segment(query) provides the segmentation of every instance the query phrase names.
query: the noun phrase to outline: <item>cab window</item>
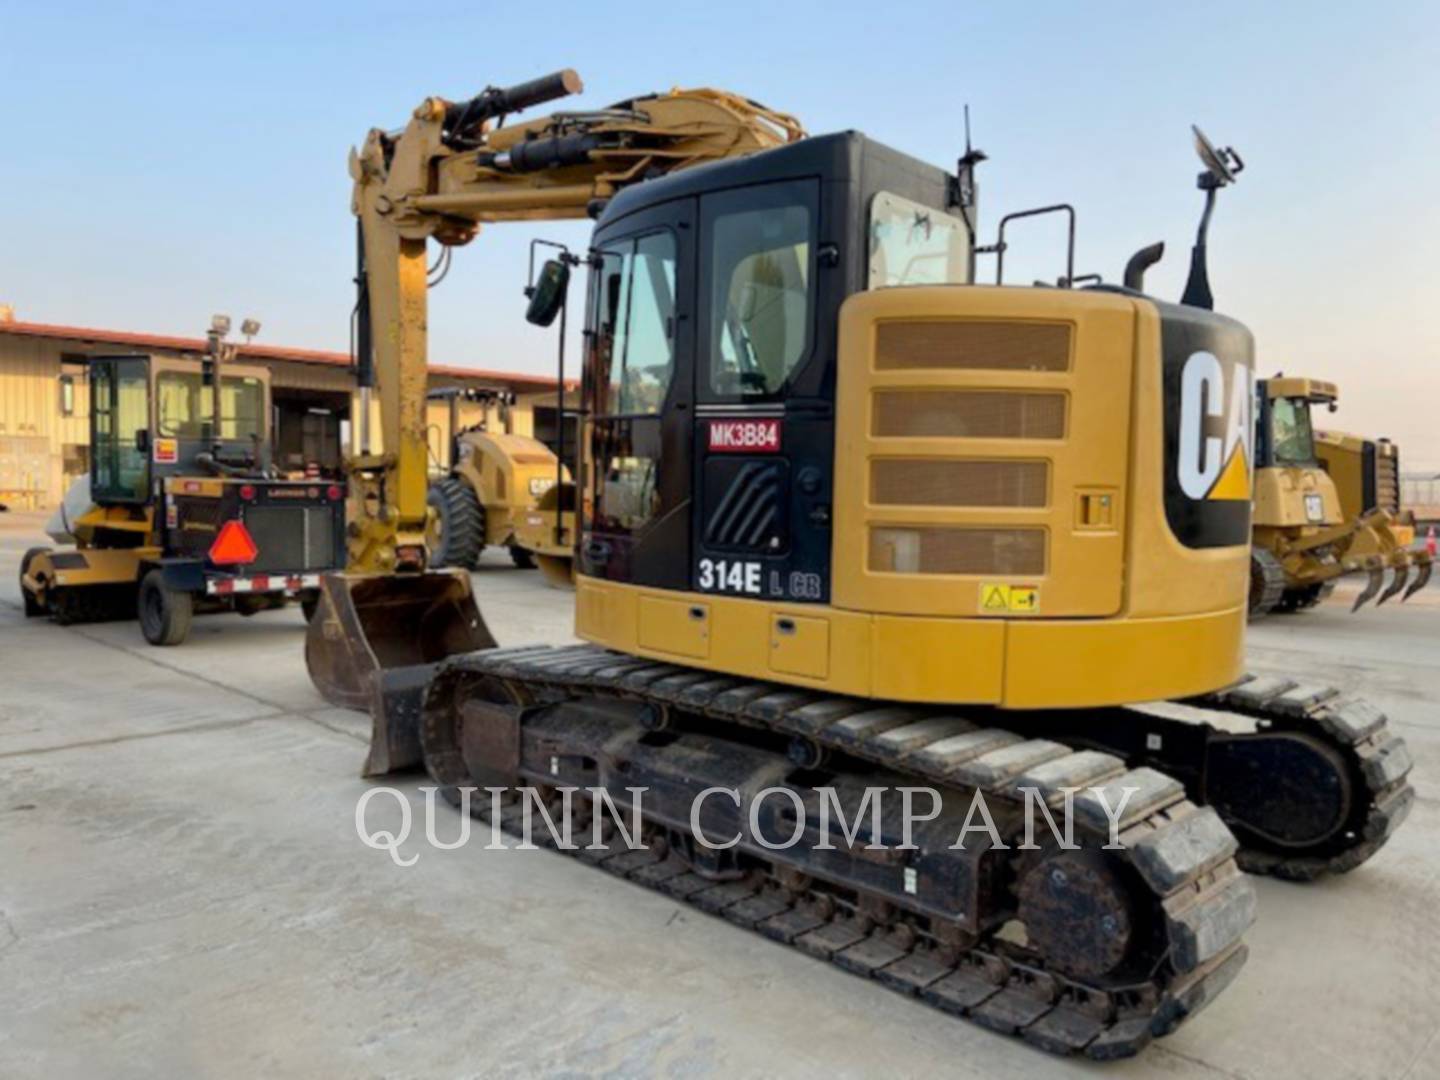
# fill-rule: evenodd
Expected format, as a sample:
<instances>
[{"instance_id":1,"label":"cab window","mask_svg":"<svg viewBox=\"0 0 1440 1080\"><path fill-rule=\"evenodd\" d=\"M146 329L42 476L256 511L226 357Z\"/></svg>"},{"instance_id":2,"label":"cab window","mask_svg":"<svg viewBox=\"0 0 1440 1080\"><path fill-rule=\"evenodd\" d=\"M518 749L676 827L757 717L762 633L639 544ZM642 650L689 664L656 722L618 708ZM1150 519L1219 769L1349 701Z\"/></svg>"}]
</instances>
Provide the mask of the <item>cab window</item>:
<instances>
[{"instance_id":1,"label":"cab window","mask_svg":"<svg viewBox=\"0 0 1440 1080\"><path fill-rule=\"evenodd\" d=\"M144 501L149 481L149 456L147 443L149 392L147 364L144 359L102 359L95 362L91 368L92 494L98 499L126 502Z\"/></svg>"},{"instance_id":2,"label":"cab window","mask_svg":"<svg viewBox=\"0 0 1440 1080\"><path fill-rule=\"evenodd\" d=\"M159 435L166 437L188 439L204 439L211 414L211 397L200 373L170 370L159 373L156 384ZM264 435L264 395L261 380L254 377L224 376L221 384L222 414L220 438L230 440L246 440Z\"/></svg>"},{"instance_id":3,"label":"cab window","mask_svg":"<svg viewBox=\"0 0 1440 1080\"><path fill-rule=\"evenodd\" d=\"M883 190L872 201L869 242L868 285L870 289L914 285L961 284L968 282L969 235L963 220Z\"/></svg>"},{"instance_id":4,"label":"cab window","mask_svg":"<svg viewBox=\"0 0 1440 1080\"><path fill-rule=\"evenodd\" d=\"M664 231L610 243L600 252L600 339L597 343L604 390L600 411L606 415L652 415L660 412L674 375L676 249L673 234Z\"/></svg>"},{"instance_id":5,"label":"cab window","mask_svg":"<svg viewBox=\"0 0 1440 1080\"><path fill-rule=\"evenodd\" d=\"M811 346L815 301L814 257L817 213L814 183L793 182L762 188L746 188L708 196L701 202L708 299L708 378L710 394L717 398L739 400L778 396L808 356Z\"/></svg>"},{"instance_id":6,"label":"cab window","mask_svg":"<svg viewBox=\"0 0 1440 1080\"><path fill-rule=\"evenodd\" d=\"M1273 399L1271 410L1272 456L1277 465L1307 465L1316 462L1309 409L1307 402L1286 398Z\"/></svg>"}]
</instances>

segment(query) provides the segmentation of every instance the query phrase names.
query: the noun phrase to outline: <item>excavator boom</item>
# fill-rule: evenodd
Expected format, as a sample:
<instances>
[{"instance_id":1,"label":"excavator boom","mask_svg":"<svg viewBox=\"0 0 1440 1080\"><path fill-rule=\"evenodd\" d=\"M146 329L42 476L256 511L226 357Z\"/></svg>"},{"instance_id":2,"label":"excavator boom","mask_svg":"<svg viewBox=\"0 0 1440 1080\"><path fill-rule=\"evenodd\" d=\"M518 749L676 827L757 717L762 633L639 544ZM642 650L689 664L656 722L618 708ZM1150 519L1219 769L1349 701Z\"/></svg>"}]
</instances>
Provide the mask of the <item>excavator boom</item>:
<instances>
[{"instance_id":1,"label":"excavator boom","mask_svg":"<svg viewBox=\"0 0 1440 1080\"><path fill-rule=\"evenodd\" d=\"M574 219L596 214L621 189L686 168L751 153L805 137L797 120L740 96L716 89L677 90L630 99L601 110L561 112L507 125L509 114L581 91L577 73L566 70L506 89L490 88L466 102L427 97L400 133L373 128L349 160L359 244L357 283L358 450L348 461L355 518L349 525L347 571L327 582L307 643L307 661L315 685L330 702L354 708L370 707L374 671L429 662L494 643L474 602L467 573L428 570L426 437L428 245L433 240L447 250L471 242L486 222Z\"/></svg>"}]
</instances>

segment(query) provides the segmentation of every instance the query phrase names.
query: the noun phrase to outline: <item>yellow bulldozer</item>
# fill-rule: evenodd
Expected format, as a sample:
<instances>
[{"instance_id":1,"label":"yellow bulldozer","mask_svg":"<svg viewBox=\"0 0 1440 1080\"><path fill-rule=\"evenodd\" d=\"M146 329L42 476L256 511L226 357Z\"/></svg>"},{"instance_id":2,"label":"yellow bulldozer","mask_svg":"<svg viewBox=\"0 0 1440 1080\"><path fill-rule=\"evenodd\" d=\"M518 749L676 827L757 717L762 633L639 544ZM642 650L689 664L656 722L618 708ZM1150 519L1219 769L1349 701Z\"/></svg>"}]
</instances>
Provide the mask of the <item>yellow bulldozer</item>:
<instances>
[{"instance_id":1,"label":"yellow bulldozer","mask_svg":"<svg viewBox=\"0 0 1440 1080\"><path fill-rule=\"evenodd\" d=\"M1414 511L1402 506L1401 495L1399 448L1388 438L1373 439L1360 435L1322 428L1315 429L1316 456L1321 466L1335 483L1342 515L1351 521L1378 509L1390 515L1389 529L1399 547L1408 549L1414 545L1417 533Z\"/></svg>"},{"instance_id":2,"label":"yellow bulldozer","mask_svg":"<svg viewBox=\"0 0 1440 1080\"><path fill-rule=\"evenodd\" d=\"M1378 605L1401 593L1406 600L1429 582L1432 563L1427 552L1410 550L1414 537L1413 523L1402 517L1399 505L1398 452L1392 443L1336 433L1316 434L1311 407L1336 408L1339 392L1333 383L1307 378L1278 376L1258 382L1257 396L1257 436L1250 601L1250 617L1299 611L1315 606L1332 592L1339 577L1365 573L1368 581L1353 603L1352 612L1378 596ZM1392 572L1388 588L1384 582L1386 569Z\"/></svg>"},{"instance_id":3,"label":"yellow bulldozer","mask_svg":"<svg viewBox=\"0 0 1440 1080\"><path fill-rule=\"evenodd\" d=\"M1352 869L1378 851L1412 806L1408 751L1374 707L1321 684L1244 674L1254 347L1245 326L1212 310L1205 243L1215 200L1243 163L1196 133L1205 206L1180 304L1145 295L1143 275L1163 247L1137 252L1119 284L1076 288L1073 244L1053 286L1004 286L1007 217L990 244L979 240L977 149L940 168L852 131L807 137L796 120L725 91L680 90L518 122L514 113L580 89L571 71L461 101L427 98L398 135L376 128L351 160L361 237L360 384L380 395L387 451L352 462L369 510L353 527L351 571L329 577L306 641L311 677L328 700L371 710L370 776L421 763L448 800L509 831L539 811L593 842L561 850L934 1006L1053 1051L1106 1059L1131 1055L1205 1006L1240 970L1255 900L1243 868L1302 880ZM565 310L572 271L585 271L584 448L575 458L576 632L583 646L495 646L464 575L426 568L423 422L426 243L466 244L485 222L583 216L596 220L589 246L548 260L531 283L527 319L545 326ZM1030 799L1072 811L1073 843L1024 843ZM994 828L983 839L954 843L978 800ZM897 790L934 795L916 824ZM978 257L995 256L994 284L978 284ZM1198 714L1137 707L1180 699Z\"/></svg>"}]
</instances>

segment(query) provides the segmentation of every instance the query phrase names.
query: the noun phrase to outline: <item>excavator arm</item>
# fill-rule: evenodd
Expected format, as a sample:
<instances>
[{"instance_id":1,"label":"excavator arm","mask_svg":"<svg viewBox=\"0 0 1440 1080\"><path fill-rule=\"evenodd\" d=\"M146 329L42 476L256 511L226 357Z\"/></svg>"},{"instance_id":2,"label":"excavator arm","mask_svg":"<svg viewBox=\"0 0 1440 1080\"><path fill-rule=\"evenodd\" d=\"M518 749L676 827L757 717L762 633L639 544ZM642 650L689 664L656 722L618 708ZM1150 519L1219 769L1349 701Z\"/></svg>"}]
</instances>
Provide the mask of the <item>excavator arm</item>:
<instances>
[{"instance_id":1,"label":"excavator arm","mask_svg":"<svg viewBox=\"0 0 1440 1080\"><path fill-rule=\"evenodd\" d=\"M358 358L361 390L360 451L352 463L366 508L351 536L351 568L370 572L415 571L425 568L426 462L425 423L428 241L454 248L471 242L485 222L585 219L625 187L701 163L750 153L804 137L797 120L732 94L712 89L680 90L633 99L596 112L560 112L528 122L493 126L510 112L580 91L580 77L568 69L506 90L489 90L462 104L427 97L398 136L375 128L349 162L354 185L352 208L359 221L362 245L358 340L371 352ZM374 452L369 429L370 396L378 398L383 453Z\"/></svg>"},{"instance_id":2,"label":"excavator arm","mask_svg":"<svg viewBox=\"0 0 1440 1080\"><path fill-rule=\"evenodd\" d=\"M466 102L427 97L398 134L374 128L349 160L360 245L357 281L358 450L348 461L354 519L348 524L348 573L331 576L306 643L313 681L329 701L353 707L367 707L374 672L493 645L463 574L427 572L427 450L426 438L428 245L432 239L447 250L470 243L486 223L593 217L620 189L696 165L749 154L805 137L798 121L740 96L714 89L677 90L631 99L597 111L558 112L530 121L506 123L510 114L581 91L577 73L567 69L511 88L486 90Z\"/></svg>"}]
</instances>

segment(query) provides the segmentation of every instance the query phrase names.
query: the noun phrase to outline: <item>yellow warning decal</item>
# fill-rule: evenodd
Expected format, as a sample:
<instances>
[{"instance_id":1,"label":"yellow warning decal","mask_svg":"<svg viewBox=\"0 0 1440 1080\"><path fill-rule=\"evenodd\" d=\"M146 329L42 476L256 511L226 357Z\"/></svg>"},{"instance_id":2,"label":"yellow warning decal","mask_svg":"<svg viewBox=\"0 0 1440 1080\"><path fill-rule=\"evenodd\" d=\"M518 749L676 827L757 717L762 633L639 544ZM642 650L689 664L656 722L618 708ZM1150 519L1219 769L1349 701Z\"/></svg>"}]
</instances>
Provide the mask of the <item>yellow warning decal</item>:
<instances>
[{"instance_id":1,"label":"yellow warning decal","mask_svg":"<svg viewBox=\"0 0 1440 1080\"><path fill-rule=\"evenodd\" d=\"M1039 609L1039 585L1016 585L987 583L981 585L979 604L981 613L1037 613Z\"/></svg>"}]
</instances>

